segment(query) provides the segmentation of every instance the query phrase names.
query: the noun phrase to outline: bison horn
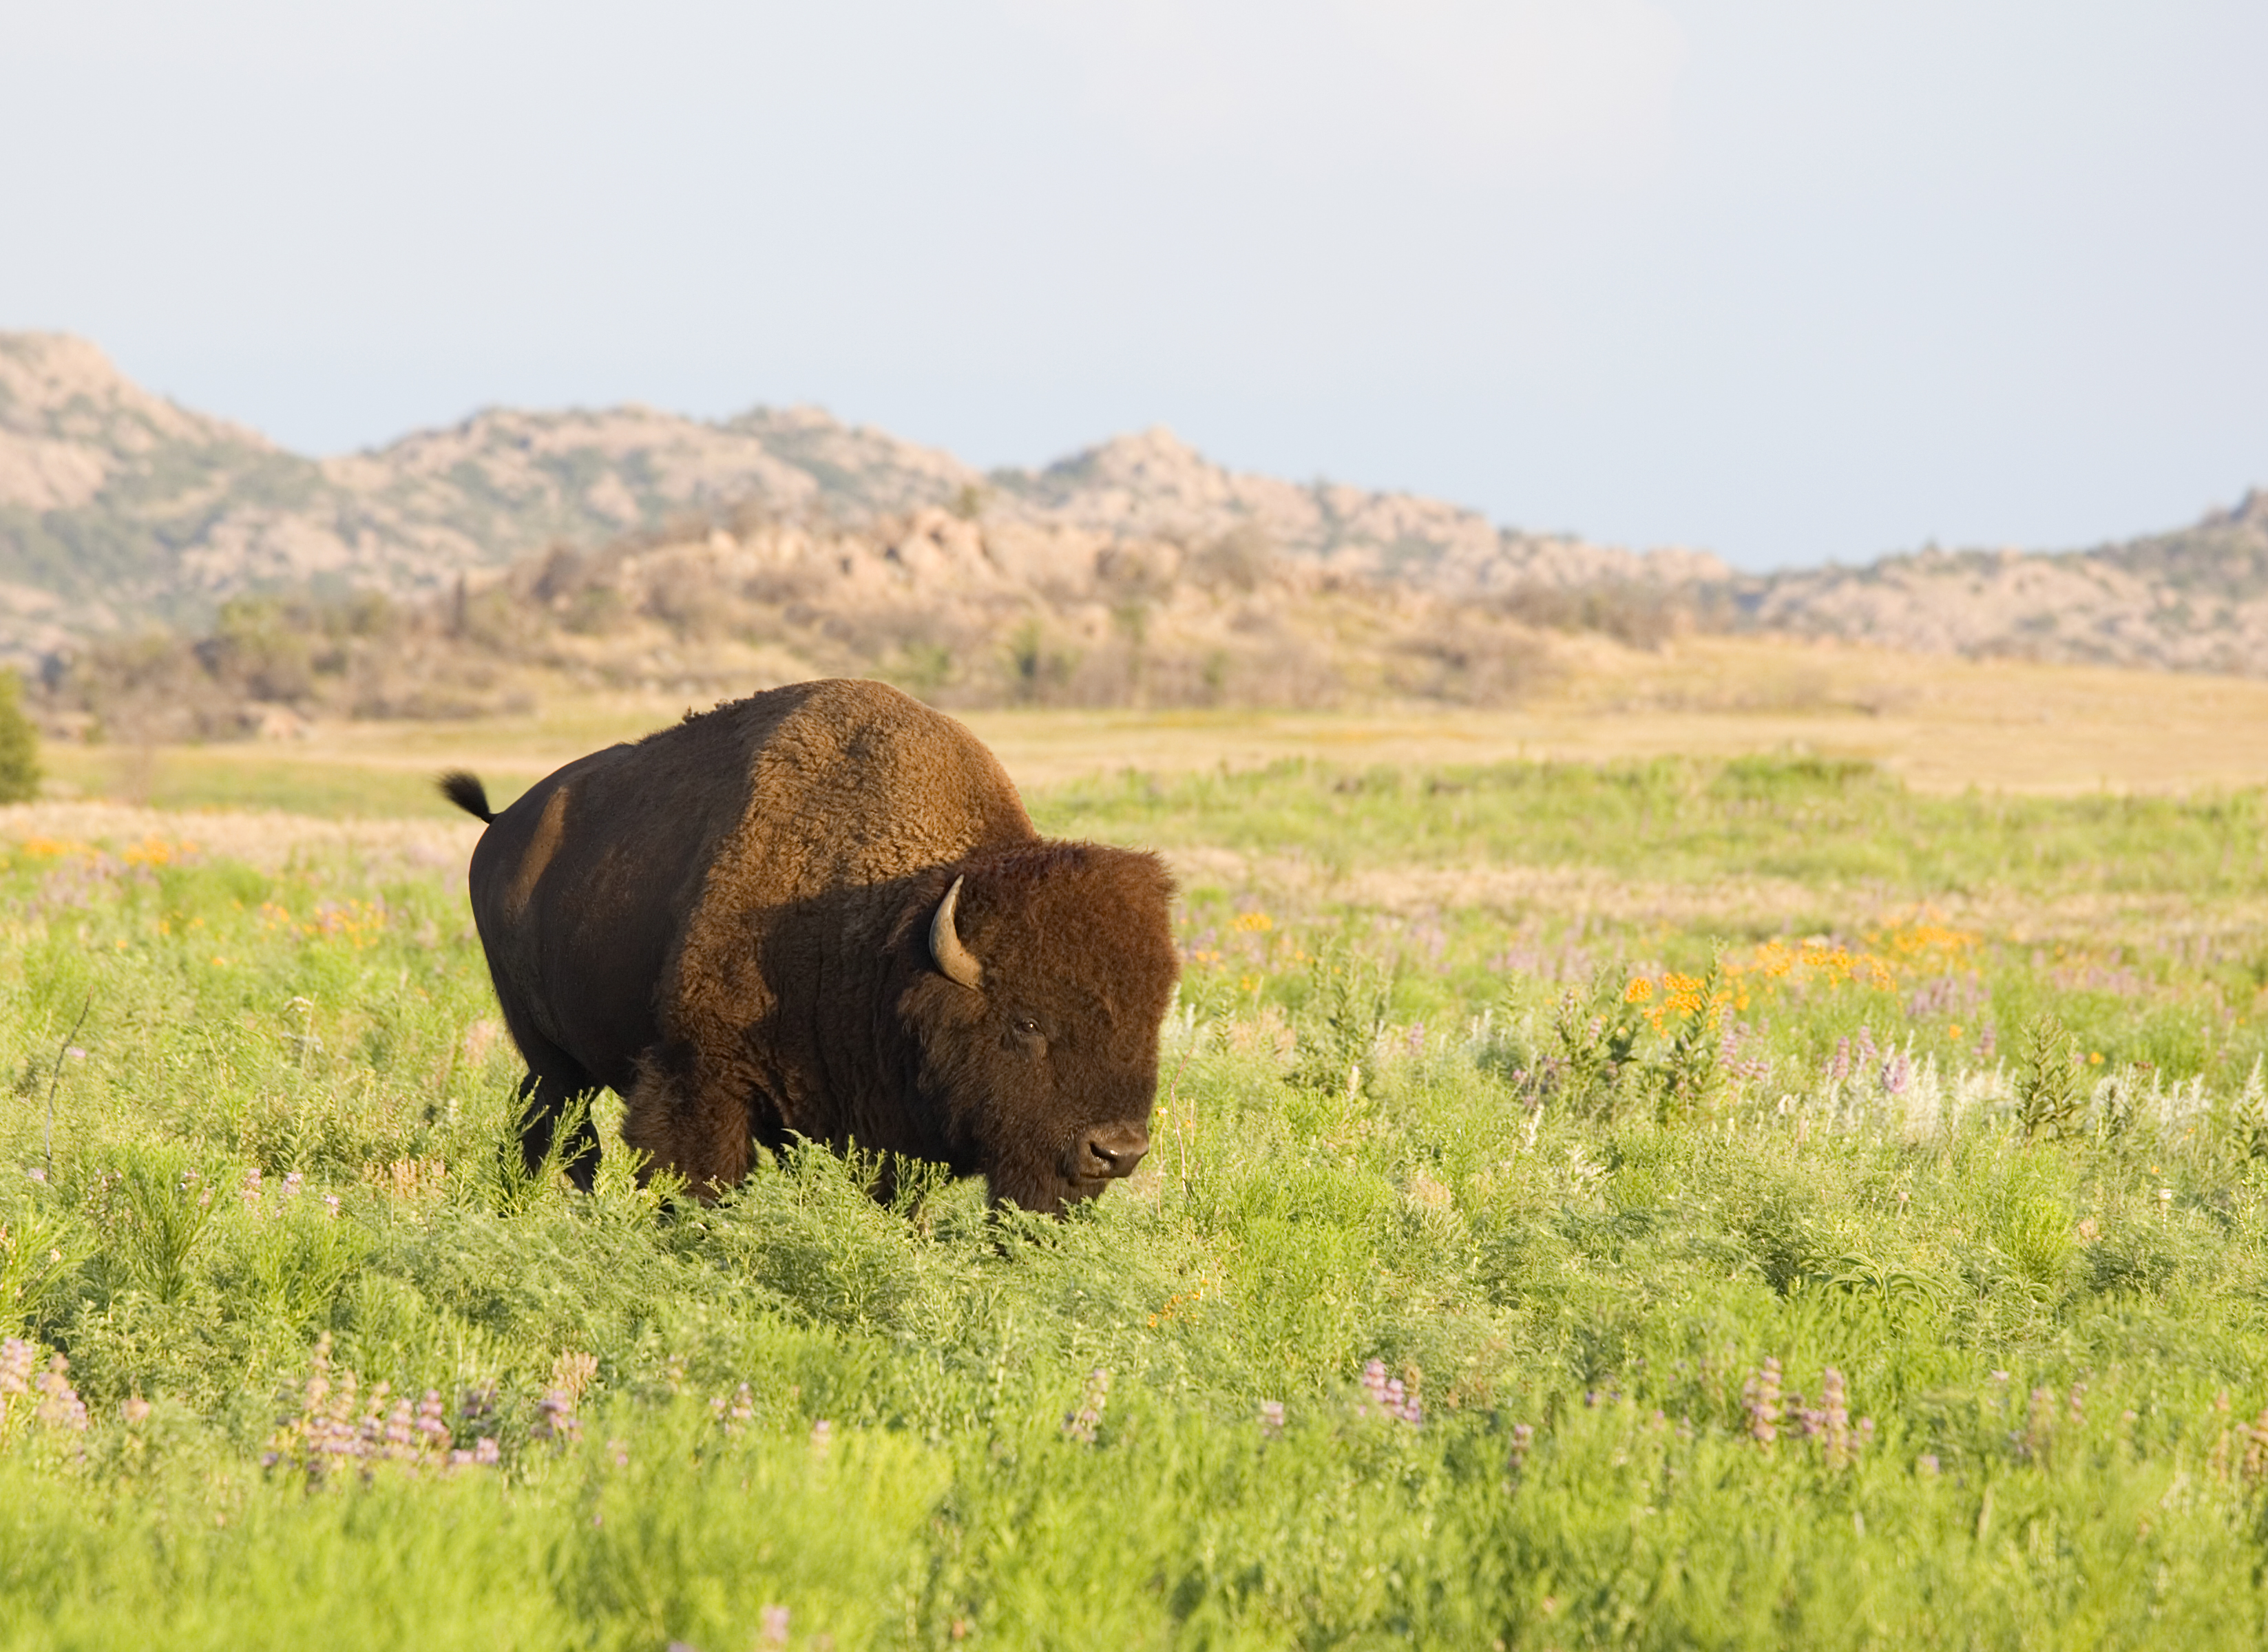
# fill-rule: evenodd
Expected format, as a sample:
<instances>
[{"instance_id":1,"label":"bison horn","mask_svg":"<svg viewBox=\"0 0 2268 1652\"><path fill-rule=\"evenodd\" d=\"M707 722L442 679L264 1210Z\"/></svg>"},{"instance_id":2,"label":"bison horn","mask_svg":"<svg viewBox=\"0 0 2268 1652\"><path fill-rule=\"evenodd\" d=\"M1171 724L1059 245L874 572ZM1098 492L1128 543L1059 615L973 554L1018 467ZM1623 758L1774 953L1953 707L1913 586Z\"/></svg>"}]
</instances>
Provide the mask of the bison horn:
<instances>
[{"instance_id":1,"label":"bison horn","mask_svg":"<svg viewBox=\"0 0 2268 1652\"><path fill-rule=\"evenodd\" d=\"M930 949L938 968L951 980L973 991L981 989L983 969L978 960L961 943L955 927L955 911L964 879L957 876L936 910L930 929Z\"/></svg>"}]
</instances>

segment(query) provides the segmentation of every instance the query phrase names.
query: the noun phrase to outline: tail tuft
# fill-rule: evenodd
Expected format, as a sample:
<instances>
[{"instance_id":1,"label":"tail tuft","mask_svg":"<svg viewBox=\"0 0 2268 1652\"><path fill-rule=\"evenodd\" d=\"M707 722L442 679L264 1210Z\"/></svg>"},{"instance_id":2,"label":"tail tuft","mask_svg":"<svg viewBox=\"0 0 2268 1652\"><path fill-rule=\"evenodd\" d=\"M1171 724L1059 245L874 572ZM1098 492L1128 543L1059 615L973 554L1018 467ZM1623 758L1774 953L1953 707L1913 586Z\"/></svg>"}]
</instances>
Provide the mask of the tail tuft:
<instances>
[{"instance_id":1,"label":"tail tuft","mask_svg":"<svg viewBox=\"0 0 2268 1652\"><path fill-rule=\"evenodd\" d=\"M459 807L485 822L494 821L495 816L490 806L482 782L475 776L466 771L452 771L438 777L438 784L442 794Z\"/></svg>"}]
</instances>

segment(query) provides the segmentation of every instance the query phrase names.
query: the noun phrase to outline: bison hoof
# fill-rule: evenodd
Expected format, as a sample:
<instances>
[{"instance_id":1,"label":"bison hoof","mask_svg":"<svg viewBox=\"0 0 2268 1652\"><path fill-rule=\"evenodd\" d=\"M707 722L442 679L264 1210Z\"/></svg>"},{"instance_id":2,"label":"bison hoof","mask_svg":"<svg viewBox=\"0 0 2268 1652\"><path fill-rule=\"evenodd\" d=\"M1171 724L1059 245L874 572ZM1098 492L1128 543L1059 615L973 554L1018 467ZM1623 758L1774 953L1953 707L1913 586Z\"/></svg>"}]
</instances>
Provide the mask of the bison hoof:
<instances>
[{"instance_id":1,"label":"bison hoof","mask_svg":"<svg viewBox=\"0 0 2268 1652\"><path fill-rule=\"evenodd\" d=\"M1130 1175L1149 1149L1150 1142L1146 1129L1140 1125L1119 1124L1092 1131L1079 1143L1077 1174L1080 1178L1116 1178Z\"/></svg>"}]
</instances>

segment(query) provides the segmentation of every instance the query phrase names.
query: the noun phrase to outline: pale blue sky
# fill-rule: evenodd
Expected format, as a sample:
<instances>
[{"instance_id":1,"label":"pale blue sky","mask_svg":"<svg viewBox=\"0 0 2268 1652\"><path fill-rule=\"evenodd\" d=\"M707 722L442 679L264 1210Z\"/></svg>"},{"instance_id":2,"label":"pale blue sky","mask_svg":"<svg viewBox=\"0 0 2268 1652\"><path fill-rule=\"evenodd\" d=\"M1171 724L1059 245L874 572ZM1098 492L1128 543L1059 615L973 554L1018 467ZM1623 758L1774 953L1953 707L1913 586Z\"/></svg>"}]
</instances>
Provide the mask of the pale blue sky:
<instances>
[{"instance_id":1,"label":"pale blue sky","mask_svg":"<svg viewBox=\"0 0 2268 1652\"><path fill-rule=\"evenodd\" d=\"M1703 545L1749 567L1863 557L1921 542L2067 546L2183 522L2268 480L2268 4L2088 4L1383 0L593 4L0 0L0 327L62 327L92 337L141 381L314 452L371 444L481 407L638 400L706 415L806 400L988 465L1042 462L1113 432L1163 422L1225 463L1445 496L1507 522L1627 543Z\"/></svg>"}]
</instances>

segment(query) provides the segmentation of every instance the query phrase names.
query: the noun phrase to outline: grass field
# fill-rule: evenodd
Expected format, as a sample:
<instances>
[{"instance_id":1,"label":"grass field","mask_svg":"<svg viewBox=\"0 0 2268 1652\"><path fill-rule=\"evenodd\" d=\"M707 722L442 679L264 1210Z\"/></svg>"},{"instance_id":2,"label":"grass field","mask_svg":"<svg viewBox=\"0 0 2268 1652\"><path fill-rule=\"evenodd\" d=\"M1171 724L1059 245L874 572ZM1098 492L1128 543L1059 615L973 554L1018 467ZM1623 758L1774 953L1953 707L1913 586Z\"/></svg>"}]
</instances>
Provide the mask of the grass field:
<instances>
[{"instance_id":1,"label":"grass field","mask_svg":"<svg viewBox=\"0 0 2268 1652\"><path fill-rule=\"evenodd\" d=\"M1867 761L1919 791L1988 790L2050 796L2090 791L2179 792L2268 782L2268 683L2221 678L1931 658L1836 645L1699 636L1658 653L1624 650L1601 639L1570 639L1559 649L1559 673L1516 709L1491 710L1395 708L1333 711L983 711L965 716L1023 786L1048 786L1111 768L1172 773L1320 756L1343 765L1458 765L1519 760L1608 761L1669 755L1729 757L1774 751ZM446 814L427 782L438 767L472 766L503 796L584 752L675 720L688 706L664 694L545 693L539 713L475 723L349 723L317 725L304 740L151 749L52 746L47 761L63 793L174 808L265 806L318 813Z\"/></svg>"},{"instance_id":2,"label":"grass field","mask_svg":"<svg viewBox=\"0 0 2268 1652\"><path fill-rule=\"evenodd\" d=\"M704 1211L637 1187L617 1154L588 1199L504 1168L513 1080L456 870L475 827L435 818L341 825L53 803L0 812L0 1054L13 1084L1 1111L0 1645L920 1647L2259 1646L2268 1612L2268 792L2150 772L1970 791L1830 755L1625 754L1550 763L1351 739L1329 762L1272 752L1077 777L1028 754L1109 732L997 723L1044 829L1160 847L1182 875L1185 975L1149 1162L1131 1182L1062 1224L988 1214L976 1187L918 1182L889 1210L823 1154L767 1163L733 1200ZM215 803L223 763L277 764L268 797L306 811L425 808L408 784L457 754L533 775L551 748L478 729L287 759L181 754Z\"/></svg>"}]
</instances>

